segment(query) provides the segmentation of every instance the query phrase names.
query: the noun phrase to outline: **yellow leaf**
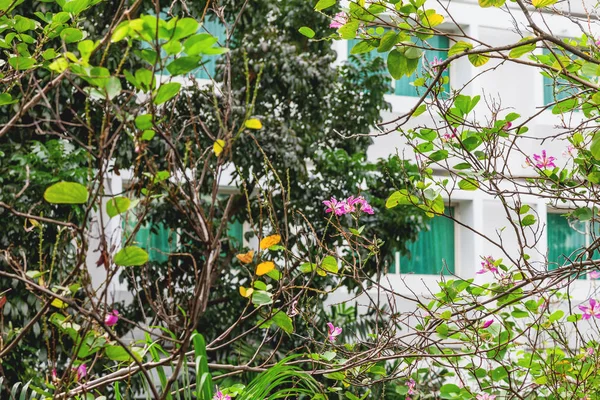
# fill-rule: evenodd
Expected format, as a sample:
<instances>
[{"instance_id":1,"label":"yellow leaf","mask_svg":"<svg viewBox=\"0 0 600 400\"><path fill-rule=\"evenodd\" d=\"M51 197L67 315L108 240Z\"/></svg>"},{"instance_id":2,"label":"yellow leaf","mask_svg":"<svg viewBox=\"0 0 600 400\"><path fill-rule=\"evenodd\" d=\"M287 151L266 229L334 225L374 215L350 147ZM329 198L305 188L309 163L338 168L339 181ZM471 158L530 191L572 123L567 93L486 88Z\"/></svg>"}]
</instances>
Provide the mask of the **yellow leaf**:
<instances>
[{"instance_id":1,"label":"yellow leaf","mask_svg":"<svg viewBox=\"0 0 600 400\"><path fill-rule=\"evenodd\" d=\"M253 288L250 288L246 289L245 287L241 286L240 285L239 290L240 294L244 297L246 298L250 297L253 292Z\"/></svg>"},{"instance_id":2,"label":"yellow leaf","mask_svg":"<svg viewBox=\"0 0 600 400\"><path fill-rule=\"evenodd\" d=\"M221 154L224 149L225 145L225 141L220 139L219 139L215 141L213 145L213 150L215 154L217 157Z\"/></svg>"},{"instance_id":3,"label":"yellow leaf","mask_svg":"<svg viewBox=\"0 0 600 400\"><path fill-rule=\"evenodd\" d=\"M246 128L253 129L257 130L262 128L262 124L260 120L254 118L246 121L245 120L245 124Z\"/></svg>"},{"instance_id":4,"label":"yellow leaf","mask_svg":"<svg viewBox=\"0 0 600 400\"><path fill-rule=\"evenodd\" d=\"M241 262L245 264L251 263L253 259L254 252L255 251L251 250L244 254L240 254L236 255L236 258Z\"/></svg>"},{"instance_id":5,"label":"yellow leaf","mask_svg":"<svg viewBox=\"0 0 600 400\"><path fill-rule=\"evenodd\" d=\"M317 274L320 276L326 276L327 274L327 272L323 269L319 267L316 270Z\"/></svg>"},{"instance_id":6,"label":"yellow leaf","mask_svg":"<svg viewBox=\"0 0 600 400\"><path fill-rule=\"evenodd\" d=\"M262 250L267 249L272 246L278 244L281 240L281 236L279 235L273 235L263 238L260 242L260 247Z\"/></svg>"},{"instance_id":7,"label":"yellow leaf","mask_svg":"<svg viewBox=\"0 0 600 400\"><path fill-rule=\"evenodd\" d=\"M40 225L40 224L37 220L31 219L29 219L29 222L35 227L39 227Z\"/></svg>"},{"instance_id":8,"label":"yellow leaf","mask_svg":"<svg viewBox=\"0 0 600 400\"><path fill-rule=\"evenodd\" d=\"M266 274L275 269L275 265L274 263L270 261L266 261L259 264L256 268L256 275L261 276Z\"/></svg>"},{"instance_id":9,"label":"yellow leaf","mask_svg":"<svg viewBox=\"0 0 600 400\"><path fill-rule=\"evenodd\" d=\"M434 27L441 24L444 20L443 16L439 14L433 14L423 18L423 21L424 25L428 25L430 27Z\"/></svg>"},{"instance_id":10,"label":"yellow leaf","mask_svg":"<svg viewBox=\"0 0 600 400\"><path fill-rule=\"evenodd\" d=\"M51 303L51 305L57 308L63 309L64 308L68 307L68 305L61 300L57 298L55 298Z\"/></svg>"}]
</instances>

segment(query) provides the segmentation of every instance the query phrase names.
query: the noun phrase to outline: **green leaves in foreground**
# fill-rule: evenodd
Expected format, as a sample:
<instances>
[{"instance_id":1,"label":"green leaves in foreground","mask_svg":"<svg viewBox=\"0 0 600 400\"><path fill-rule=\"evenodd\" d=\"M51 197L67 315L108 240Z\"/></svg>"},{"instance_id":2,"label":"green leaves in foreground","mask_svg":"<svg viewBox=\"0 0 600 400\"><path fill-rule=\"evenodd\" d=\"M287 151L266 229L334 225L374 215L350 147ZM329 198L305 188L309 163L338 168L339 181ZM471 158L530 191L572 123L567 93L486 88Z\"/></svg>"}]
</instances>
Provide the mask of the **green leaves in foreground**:
<instances>
[{"instance_id":1,"label":"green leaves in foreground","mask_svg":"<svg viewBox=\"0 0 600 400\"><path fill-rule=\"evenodd\" d=\"M129 246L122 249L115 255L113 260L116 265L123 266L139 266L143 265L147 262L149 258L148 253L144 250L136 246Z\"/></svg>"},{"instance_id":2,"label":"green leaves in foreground","mask_svg":"<svg viewBox=\"0 0 600 400\"><path fill-rule=\"evenodd\" d=\"M87 188L81 184L73 182L66 182L62 181L48 187L44 193L44 198L47 202L57 204L83 204L87 202L89 194Z\"/></svg>"}]
</instances>

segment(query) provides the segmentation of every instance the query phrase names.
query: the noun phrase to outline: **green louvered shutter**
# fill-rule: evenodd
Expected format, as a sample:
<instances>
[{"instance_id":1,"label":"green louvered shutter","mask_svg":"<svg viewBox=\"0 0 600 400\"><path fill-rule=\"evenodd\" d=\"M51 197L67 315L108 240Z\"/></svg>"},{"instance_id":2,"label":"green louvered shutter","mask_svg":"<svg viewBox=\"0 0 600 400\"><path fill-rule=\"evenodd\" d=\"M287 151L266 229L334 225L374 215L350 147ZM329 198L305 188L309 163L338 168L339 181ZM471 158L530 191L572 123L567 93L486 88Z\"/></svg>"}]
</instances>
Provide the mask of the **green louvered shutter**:
<instances>
[{"instance_id":1,"label":"green louvered shutter","mask_svg":"<svg viewBox=\"0 0 600 400\"><path fill-rule=\"evenodd\" d=\"M135 238L135 244L144 249L148 252L150 261L162 263L166 262L168 259L168 254L174 250L174 245L175 238L163 224L159 224L153 229L147 224L139 228ZM134 224L129 227L133 228Z\"/></svg>"},{"instance_id":2,"label":"green louvered shutter","mask_svg":"<svg viewBox=\"0 0 600 400\"><path fill-rule=\"evenodd\" d=\"M408 248L410 252L410 257L404 256L400 257L399 273L404 274L412 273L416 274L439 275L442 271L446 274L455 272L455 248L454 221L445 217L437 216L428 221L429 229L420 232L416 241L408 244ZM454 215L454 211L452 207L449 210L450 215Z\"/></svg>"},{"instance_id":3,"label":"green louvered shutter","mask_svg":"<svg viewBox=\"0 0 600 400\"><path fill-rule=\"evenodd\" d=\"M554 213L547 213L547 234L548 256L548 269L553 270L566 264L568 259L574 261L578 255L582 253L581 249L585 248L587 244L586 223L577 221L570 223L568 219L560 214ZM593 259L598 259L597 251Z\"/></svg>"},{"instance_id":4,"label":"green louvered shutter","mask_svg":"<svg viewBox=\"0 0 600 400\"><path fill-rule=\"evenodd\" d=\"M423 62L430 63L436 58L446 60L448 55L449 41L447 37L439 36L435 36L427 41L428 45L436 49L443 49L441 50L425 50L424 59L420 60L419 66L417 67L417 71L408 77L403 77L395 82L395 95L417 97L421 95L415 86L411 85L417 78L417 76L423 76L425 71L424 70ZM445 76L449 76L449 70L447 67L442 75ZM445 93L449 93L449 84L444 85Z\"/></svg>"}]
</instances>

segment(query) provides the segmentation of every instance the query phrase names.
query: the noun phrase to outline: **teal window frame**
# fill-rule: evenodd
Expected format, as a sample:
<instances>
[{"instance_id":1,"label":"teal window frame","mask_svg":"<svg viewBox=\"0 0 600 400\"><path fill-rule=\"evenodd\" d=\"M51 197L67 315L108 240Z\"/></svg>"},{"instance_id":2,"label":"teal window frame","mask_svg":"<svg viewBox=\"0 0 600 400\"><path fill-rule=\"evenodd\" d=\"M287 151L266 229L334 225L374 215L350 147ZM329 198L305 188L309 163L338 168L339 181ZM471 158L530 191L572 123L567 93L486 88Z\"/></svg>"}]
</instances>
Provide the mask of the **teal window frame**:
<instances>
[{"instance_id":1,"label":"teal window frame","mask_svg":"<svg viewBox=\"0 0 600 400\"><path fill-rule=\"evenodd\" d=\"M392 266L393 270L392 273L427 275L449 275L455 272L456 241L455 234L455 223L452 219L442 216L436 216L429 220L429 229L420 231L416 240L406 244L411 256L399 255L399 262ZM447 207L446 212L451 216L455 216L455 207Z\"/></svg>"},{"instance_id":2,"label":"teal window frame","mask_svg":"<svg viewBox=\"0 0 600 400\"><path fill-rule=\"evenodd\" d=\"M592 226L589 222L574 221L570 221L560 213L549 211L547 215L546 231L547 235L548 270L553 270L566 264L568 259L574 260L580 255L585 252L585 248L591 244L593 240L591 233ZM592 260L600 260L600 254L597 249L593 255ZM586 276L582 276L578 279L586 279ZM598 226L595 230L598 231Z\"/></svg>"},{"instance_id":3,"label":"teal window frame","mask_svg":"<svg viewBox=\"0 0 600 400\"><path fill-rule=\"evenodd\" d=\"M425 69L423 62L431 63L436 56L439 60L448 58L449 40L446 36L434 36L426 41L427 45L421 41L417 44L425 47L428 45L434 49L425 49L423 57L420 61L416 71L409 76L405 76L398 80L392 79L392 90L388 93L399 96L416 97L421 96L417 87L411 85L418 77L424 75ZM355 45L362 41L362 39L348 39L347 54L348 59L351 55L350 52ZM378 53L375 49L370 52L365 54L368 57L382 57L387 63L387 57L389 53ZM450 78L449 68L446 68L441 76ZM444 84L445 92L448 93L450 88L449 84Z\"/></svg>"}]
</instances>

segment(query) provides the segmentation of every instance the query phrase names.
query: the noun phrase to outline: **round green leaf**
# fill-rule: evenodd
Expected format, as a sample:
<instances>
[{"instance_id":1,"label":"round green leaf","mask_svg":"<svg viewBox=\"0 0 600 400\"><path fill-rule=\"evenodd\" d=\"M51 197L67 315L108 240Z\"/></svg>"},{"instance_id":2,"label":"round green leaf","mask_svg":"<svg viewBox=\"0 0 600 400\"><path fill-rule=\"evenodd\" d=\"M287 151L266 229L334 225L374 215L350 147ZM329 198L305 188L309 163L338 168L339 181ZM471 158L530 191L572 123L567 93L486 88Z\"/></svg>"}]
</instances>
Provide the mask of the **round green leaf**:
<instances>
[{"instance_id":1,"label":"round green leaf","mask_svg":"<svg viewBox=\"0 0 600 400\"><path fill-rule=\"evenodd\" d=\"M107 203L106 206L107 213L111 218L124 212L128 210L130 206L131 202L129 198L121 196L110 199Z\"/></svg>"},{"instance_id":2,"label":"round green leaf","mask_svg":"<svg viewBox=\"0 0 600 400\"><path fill-rule=\"evenodd\" d=\"M47 202L57 204L83 204L87 202L89 194L86 187L81 184L73 182L67 182L61 181L47 188L44 194L44 198Z\"/></svg>"},{"instance_id":3,"label":"round green leaf","mask_svg":"<svg viewBox=\"0 0 600 400\"><path fill-rule=\"evenodd\" d=\"M116 265L123 266L139 266L143 265L147 262L149 257L147 252L141 248L136 246L129 246L120 250L114 257L114 261Z\"/></svg>"}]
</instances>

